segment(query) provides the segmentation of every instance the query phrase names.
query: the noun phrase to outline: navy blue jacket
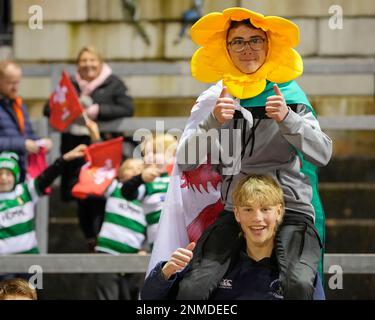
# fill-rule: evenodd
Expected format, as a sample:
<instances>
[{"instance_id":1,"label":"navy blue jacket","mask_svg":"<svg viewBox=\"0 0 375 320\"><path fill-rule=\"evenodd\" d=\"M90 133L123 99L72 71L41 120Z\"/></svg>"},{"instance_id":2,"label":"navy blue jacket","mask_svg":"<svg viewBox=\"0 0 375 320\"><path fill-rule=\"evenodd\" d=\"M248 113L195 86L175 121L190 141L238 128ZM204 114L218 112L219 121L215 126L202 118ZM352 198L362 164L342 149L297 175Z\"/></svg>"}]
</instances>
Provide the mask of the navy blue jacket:
<instances>
[{"instance_id":1,"label":"navy blue jacket","mask_svg":"<svg viewBox=\"0 0 375 320\"><path fill-rule=\"evenodd\" d=\"M209 297L210 300L278 300L283 299L278 278L278 272L276 258L274 255L270 258L266 258L256 262L249 258L245 252L241 252L233 262L234 262L213 293ZM164 261L157 264L146 279L141 292L141 300L153 300L176 299L177 292L179 283L190 266L172 276L169 280L165 279L162 273L162 268L166 262ZM315 284L314 300L325 300L324 290L318 274Z\"/></svg>"},{"instance_id":2,"label":"navy blue jacket","mask_svg":"<svg viewBox=\"0 0 375 320\"><path fill-rule=\"evenodd\" d=\"M5 151L12 151L18 154L20 158L21 174L21 180L24 180L25 174L26 163L26 159L27 153L25 147L25 140L28 139L37 140L38 138L34 133L32 128L27 110L25 104L22 105L25 123L25 133L26 134L22 135L15 115L13 109L13 101L3 97L0 97L0 152Z\"/></svg>"}]
</instances>

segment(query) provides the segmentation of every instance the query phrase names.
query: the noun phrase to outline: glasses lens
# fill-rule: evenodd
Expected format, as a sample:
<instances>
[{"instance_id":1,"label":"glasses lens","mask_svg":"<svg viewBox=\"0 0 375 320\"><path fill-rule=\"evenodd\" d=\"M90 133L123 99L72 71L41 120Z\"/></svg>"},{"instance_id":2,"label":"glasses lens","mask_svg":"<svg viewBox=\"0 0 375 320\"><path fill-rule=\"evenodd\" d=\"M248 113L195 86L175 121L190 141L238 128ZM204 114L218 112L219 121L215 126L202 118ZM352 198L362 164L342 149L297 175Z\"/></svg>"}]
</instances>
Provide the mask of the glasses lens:
<instances>
[{"instance_id":1,"label":"glasses lens","mask_svg":"<svg viewBox=\"0 0 375 320\"><path fill-rule=\"evenodd\" d=\"M264 42L265 40L261 38L255 38L250 40L250 45L253 50L258 51L263 49L264 47Z\"/></svg>"},{"instance_id":2,"label":"glasses lens","mask_svg":"<svg viewBox=\"0 0 375 320\"><path fill-rule=\"evenodd\" d=\"M255 51L259 51L264 49L264 44L266 40L262 38L258 37L259 38L254 38L248 41L247 41L240 39L235 40L231 42L230 41L230 46L233 51L238 52L242 52L245 48L247 43L248 45L249 43L250 48Z\"/></svg>"},{"instance_id":3,"label":"glasses lens","mask_svg":"<svg viewBox=\"0 0 375 320\"><path fill-rule=\"evenodd\" d=\"M240 52L244 49L245 45L245 42L242 40L235 40L231 42L231 46L232 50L236 52Z\"/></svg>"}]
</instances>

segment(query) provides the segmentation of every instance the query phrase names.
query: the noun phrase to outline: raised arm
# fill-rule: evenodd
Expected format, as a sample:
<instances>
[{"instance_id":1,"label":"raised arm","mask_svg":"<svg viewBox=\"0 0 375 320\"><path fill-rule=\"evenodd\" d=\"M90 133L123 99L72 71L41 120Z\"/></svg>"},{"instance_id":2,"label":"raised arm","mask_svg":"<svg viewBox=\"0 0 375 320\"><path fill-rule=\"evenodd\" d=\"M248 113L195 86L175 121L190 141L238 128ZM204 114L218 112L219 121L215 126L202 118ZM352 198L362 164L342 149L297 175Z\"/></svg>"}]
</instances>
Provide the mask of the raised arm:
<instances>
[{"instance_id":1,"label":"raised arm","mask_svg":"<svg viewBox=\"0 0 375 320\"><path fill-rule=\"evenodd\" d=\"M275 95L267 98L266 107L267 116L275 120L278 124L281 132L285 139L299 151L303 154L305 159L317 166L325 166L331 158L332 152L332 141L325 133L321 131L319 123L314 114L311 108L303 104L298 104L296 112L292 111L286 104L285 100L278 86L275 83L274 87Z\"/></svg>"},{"instance_id":2,"label":"raised arm","mask_svg":"<svg viewBox=\"0 0 375 320\"><path fill-rule=\"evenodd\" d=\"M66 163L75 159L80 158L84 156L84 150L88 147L85 145L80 145L68 152L58 159L41 173L35 180L35 184L39 193L39 194L43 194L45 189L52 184L55 178L57 178L62 172L63 167Z\"/></svg>"},{"instance_id":3,"label":"raised arm","mask_svg":"<svg viewBox=\"0 0 375 320\"><path fill-rule=\"evenodd\" d=\"M152 182L156 177L160 176L161 172L160 171L157 167L153 166L148 166L143 170L142 174L138 175L127 181L123 183L121 190L121 192L125 199L129 200L129 201L137 199L139 196L139 187L145 183Z\"/></svg>"}]
</instances>

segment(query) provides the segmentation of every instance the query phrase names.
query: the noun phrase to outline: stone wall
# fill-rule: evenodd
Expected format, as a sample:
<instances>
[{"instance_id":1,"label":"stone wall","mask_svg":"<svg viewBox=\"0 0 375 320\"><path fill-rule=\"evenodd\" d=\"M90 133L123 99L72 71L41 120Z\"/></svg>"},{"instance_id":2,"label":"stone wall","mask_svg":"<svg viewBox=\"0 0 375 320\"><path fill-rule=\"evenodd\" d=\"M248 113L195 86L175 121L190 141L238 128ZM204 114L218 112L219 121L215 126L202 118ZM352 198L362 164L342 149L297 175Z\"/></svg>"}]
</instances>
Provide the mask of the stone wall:
<instances>
[{"instance_id":1,"label":"stone wall","mask_svg":"<svg viewBox=\"0 0 375 320\"><path fill-rule=\"evenodd\" d=\"M180 29L179 21L183 11L187 9L192 1L160 0L139 0L140 5L139 14L140 20L151 40L151 45L147 46L140 38L126 13L123 12L120 0L85 0L69 1L51 0L47 1L23 0L14 0L13 19L16 25L14 49L15 58L23 62L58 61L74 61L77 53L82 46L91 43L101 49L107 60L158 60L167 59L188 60L197 47L188 39L175 46L174 42ZM225 1L205 0L204 12L216 11L233 5L240 4L249 9L257 10L265 14L286 16L299 25L301 32L301 43L297 49L303 56L342 57L352 56L369 57L375 56L375 42L371 31L375 29L375 2L371 0L347 1L335 1L335 5L341 5L344 17L342 29L333 30L328 27L329 11L332 1L327 0L311 1L295 1L291 0L277 1ZM29 16L27 8L38 3L43 8L44 30L29 30L28 25Z\"/></svg>"}]
</instances>

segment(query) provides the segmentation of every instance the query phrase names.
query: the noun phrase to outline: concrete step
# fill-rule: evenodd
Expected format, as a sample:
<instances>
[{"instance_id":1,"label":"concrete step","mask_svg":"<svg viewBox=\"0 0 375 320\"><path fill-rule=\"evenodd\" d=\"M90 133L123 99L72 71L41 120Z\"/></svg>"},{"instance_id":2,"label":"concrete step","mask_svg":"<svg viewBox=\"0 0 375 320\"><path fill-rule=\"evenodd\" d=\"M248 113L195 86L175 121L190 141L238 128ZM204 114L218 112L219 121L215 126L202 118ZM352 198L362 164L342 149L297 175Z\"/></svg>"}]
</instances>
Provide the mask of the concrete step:
<instances>
[{"instance_id":1,"label":"concrete step","mask_svg":"<svg viewBox=\"0 0 375 320\"><path fill-rule=\"evenodd\" d=\"M49 196L49 215L50 219L53 217L76 217L77 215L77 205L75 201L65 202L62 201L60 197L60 185L61 184L57 183L56 184L52 186L52 191L50 195Z\"/></svg>"},{"instance_id":2,"label":"concrete step","mask_svg":"<svg viewBox=\"0 0 375 320\"><path fill-rule=\"evenodd\" d=\"M373 219L327 219L326 230L326 253L375 253L375 243L373 240L375 237L375 218Z\"/></svg>"},{"instance_id":3,"label":"concrete step","mask_svg":"<svg viewBox=\"0 0 375 320\"><path fill-rule=\"evenodd\" d=\"M88 249L86 241L80 228L78 224L78 219L76 219L69 221L65 218L54 218L50 220L49 228L48 251L50 253L87 253Z\"/></svg>"},{"instance_id":4,"label":"concrete step","mask_svg":"<svg viewBox=\"0 0 375 320\"><path fill-rule=\"evenodd\" d=\"M342 158L336 157L338 158L332 158L326 167L319 168L319 181L322 182L375 182L375 157L348 157Z\"/></svg>"},{"instance_id":5,"label":"concrete step","mask_svg":"<svg viewBox=\"0 0 375 320\"><path fill-rule=\"evenodd\" d=\"M327 218L375 218L375 183L361 183L342 182L338 183L320 183L319 186L320 195Z\"/></svg>"},{"instance_id":6,"label":"concrete step","mask_svg":"<svg viewBox=\"0 0 375 320\"><path fill-rule=\"evenodd\" d=\"M366 300L371 299L375 299L375 274L360 274L362 275L345 274L345 270L343 270L343 288L339 289L333 290L329 288L329 282L330 276L329 274L325 275L325 283L324 287L325 289L326 299L331 300L355 300L362 299Z\"/></svg>"},{"instance_id":7,"label":"concrete step","mask_svg":"<svg viewBox=\"0 0 375 320\"><path fill-rule=\"evenodd\" d=\"M96 276L95 274L43 274L43 289L38 291L38 300L95 300L96 298L95 292Z\"/></svg>"}]
</instances>

